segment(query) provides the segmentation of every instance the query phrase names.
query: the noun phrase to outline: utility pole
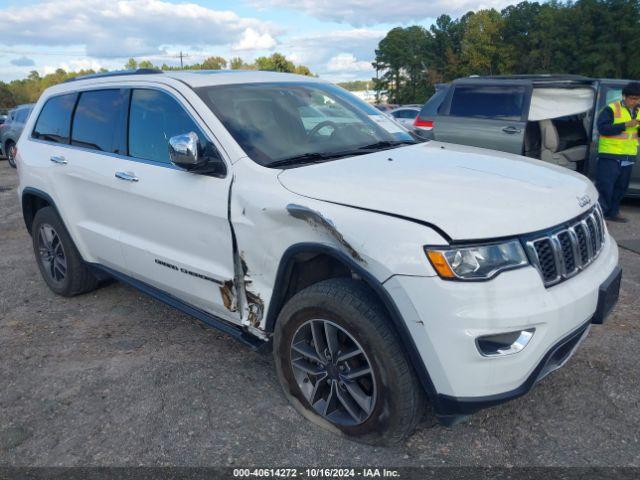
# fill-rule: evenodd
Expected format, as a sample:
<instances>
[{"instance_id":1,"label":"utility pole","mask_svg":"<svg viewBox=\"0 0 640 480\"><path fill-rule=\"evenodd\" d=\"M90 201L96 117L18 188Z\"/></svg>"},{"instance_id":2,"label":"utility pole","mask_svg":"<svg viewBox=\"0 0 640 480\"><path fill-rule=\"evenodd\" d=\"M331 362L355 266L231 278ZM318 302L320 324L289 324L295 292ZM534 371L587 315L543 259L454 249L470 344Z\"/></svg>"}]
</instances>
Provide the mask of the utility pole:
<instances>
[{"instance_id":1,"label":"utility pole","mask_svg":"<svg viewBox=\"0 0 640 480\"><path fill-rule=\"evenodd\" d=\"M189 55L180 51L179 55L178 55L174 58L180 58L180 64L182 70L183 68L183 58L188 58L189 56Z\"/></svg>"}]
</instances>

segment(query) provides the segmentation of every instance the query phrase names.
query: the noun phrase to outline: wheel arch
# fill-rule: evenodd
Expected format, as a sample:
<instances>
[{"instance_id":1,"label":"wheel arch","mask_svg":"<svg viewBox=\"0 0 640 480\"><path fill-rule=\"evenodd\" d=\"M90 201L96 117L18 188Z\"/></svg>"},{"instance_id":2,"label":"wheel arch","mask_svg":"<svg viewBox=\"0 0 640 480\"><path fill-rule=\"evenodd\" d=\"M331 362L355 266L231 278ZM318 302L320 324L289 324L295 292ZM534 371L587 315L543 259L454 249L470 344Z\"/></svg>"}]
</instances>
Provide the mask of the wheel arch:
<instances>
[{"instance_id":1,"label":"wheel arch","mask_svg":"<svg viewBox=\"0 0 640 480\"><path fill-rule=\"evenodd\" d=\"M50 195L43 191L32 187L27 187L22 191L21 200L24 223L30 235L32 232L32 226L34 218L39 209L49 206L53 208L61 219L62 219L58 211L56 204Z\"/></svg>"},{"instance_id":2,"label":"wheel arch","mask_svg":"<svg viewBox=\"0 0 640 480\"><path fill-rule=\"evenodd\" d=\"M296 264L301 257L312 255L325 255L338 262L364 282L375 295L387 312L393 328L398 335L402 347L432 405L437 408L438 396L431 378L400 312L392 298L379 280L351 257L344 252L332 246L316 243L300 243L291 246L285 251L280 260L276 275L273 292L266 317L265 330L271 334L274 330L277 318L282 308L288 299L289 284Z\"/></svg>"}]
</instances>

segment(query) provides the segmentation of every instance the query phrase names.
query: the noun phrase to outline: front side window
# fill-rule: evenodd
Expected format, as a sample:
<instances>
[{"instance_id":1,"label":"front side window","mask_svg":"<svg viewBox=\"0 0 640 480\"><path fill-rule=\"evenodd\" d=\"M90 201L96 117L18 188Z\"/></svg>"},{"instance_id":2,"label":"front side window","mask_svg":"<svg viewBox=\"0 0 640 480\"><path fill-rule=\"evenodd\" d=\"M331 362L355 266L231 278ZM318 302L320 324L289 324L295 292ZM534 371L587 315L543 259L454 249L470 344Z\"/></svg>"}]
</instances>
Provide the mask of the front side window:
<instances>
[{"instance_id":1,"label":"front side window","mask_svg":"<svg viewBox=\"0 0 640 480\"><path fill-rule=\"evenodd\" d=\"M361 153L371 153L373 149L389 148L398 144L415 142L409 134L384 115L338 88L327 84L307 82L294 83L266 83L238 84L203 87L196 90L242 148L254 161L265 166L279 166L286 162L301 162L318 161Z\"/></svg>"},{"instance_id":2,"label":"front side window","mask_svg":"<svg viewBox=\"0 0 640 480\"><path fill-rule=\"evenodd\" d=\"M525 86L477 86L455 86L450 107L450 115L462 117L492 118L510 120L521 120L526 93Z\"/></svg>"},{"instance_id":3,"label":"front side window","mask_svg":"<svg viewBox=\"0 0 640 480\"><path fill-rule=\"evenodd\" d=\"M170 163L168 144L171 137L192 132L197 133L201 145L205 146L208 142L201 130L177 101L167 94L158 90L144 89L135 89L132 93L129 120L129 155L136 158L164 163Z\"/></svg>"},{"instance_id":4,"label":"front side window","mask_svg":"<svg viewBox=\"0 0 640 480\"><path fill-rule=\"evenodd\" d=\"M45 104L41 111L32 134L33 138L59 143L69 144L69 139L71 116L76 102L77 94L73 93L50 98Z\"/></svg>"},{"instance_id":5,"label":"front side window","mask_svg":"<svg viewBox=\"0 0 640 480\"><path fill-rule=\"evenodd\" d=\"M114 153L123 153L120 141L115 137L122 122L122 113L128 98L121 90L115 89L101 90L82 92L78 101L73 121L71 145Z\"/></svg>"}]
</instances>

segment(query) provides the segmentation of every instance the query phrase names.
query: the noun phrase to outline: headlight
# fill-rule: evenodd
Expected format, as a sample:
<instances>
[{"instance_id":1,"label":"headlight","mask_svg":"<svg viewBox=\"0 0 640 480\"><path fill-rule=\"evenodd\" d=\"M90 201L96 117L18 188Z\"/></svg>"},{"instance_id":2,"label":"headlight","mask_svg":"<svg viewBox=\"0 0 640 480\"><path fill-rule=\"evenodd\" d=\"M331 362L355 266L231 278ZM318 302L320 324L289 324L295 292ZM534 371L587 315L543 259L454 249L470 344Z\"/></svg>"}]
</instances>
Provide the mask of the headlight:
<instances>
[{"instance_id":1,"label":"headlight","mask_svg":"<svg viewBox=\"0 0 640 480\"><path fill-rule=\"evenodd\" d=\"M529 264L527 257L519 241L512 240L503 243L443 248L425 247L428 258L441 278L453 280L487 280L492 278L503 271L522 267Z\"/></svg>"}]
</instances>

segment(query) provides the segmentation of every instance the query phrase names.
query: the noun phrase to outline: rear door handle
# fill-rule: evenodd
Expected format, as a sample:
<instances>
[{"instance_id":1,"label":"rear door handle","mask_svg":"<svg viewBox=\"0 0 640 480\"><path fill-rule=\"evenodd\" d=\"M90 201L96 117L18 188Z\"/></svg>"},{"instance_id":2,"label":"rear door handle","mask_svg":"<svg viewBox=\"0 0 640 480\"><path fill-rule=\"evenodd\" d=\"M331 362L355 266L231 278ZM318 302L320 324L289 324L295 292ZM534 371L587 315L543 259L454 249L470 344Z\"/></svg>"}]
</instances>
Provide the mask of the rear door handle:
<instances>
[{"instance_id":1,"label":"rear door handle","mask_svg":"<svg viewBox=\"0 0 640 480\"><path fill-rule=\"evenodd\" d=\"M514 126L508 126L503 128L502 127L502 131L509 134L513 134L520 133L521 131L521 129Z\"/></svg>"},{"instance_id":2,"label":"rear door handle","mask_svg":"<svg viewBox=\"0 0 640 480\"><path fill-rule=\"evenodd\" d=\"M139 180L135 175L134 173L130 172L115 172L115 177L119 179L131 182L138 182Z\"/></svg>"},{"instance_id":3,"label":"rear door handle","mask_svg":"<svg viewBox=\"0 0 640 480\"><path fill-rule=\"evenodd\" d=\"M58 164L65 165L68 163L67 162L64 156L60 155L53 155L50 157L50 161L55 163Z\"/></svg>"}]
</instances>

